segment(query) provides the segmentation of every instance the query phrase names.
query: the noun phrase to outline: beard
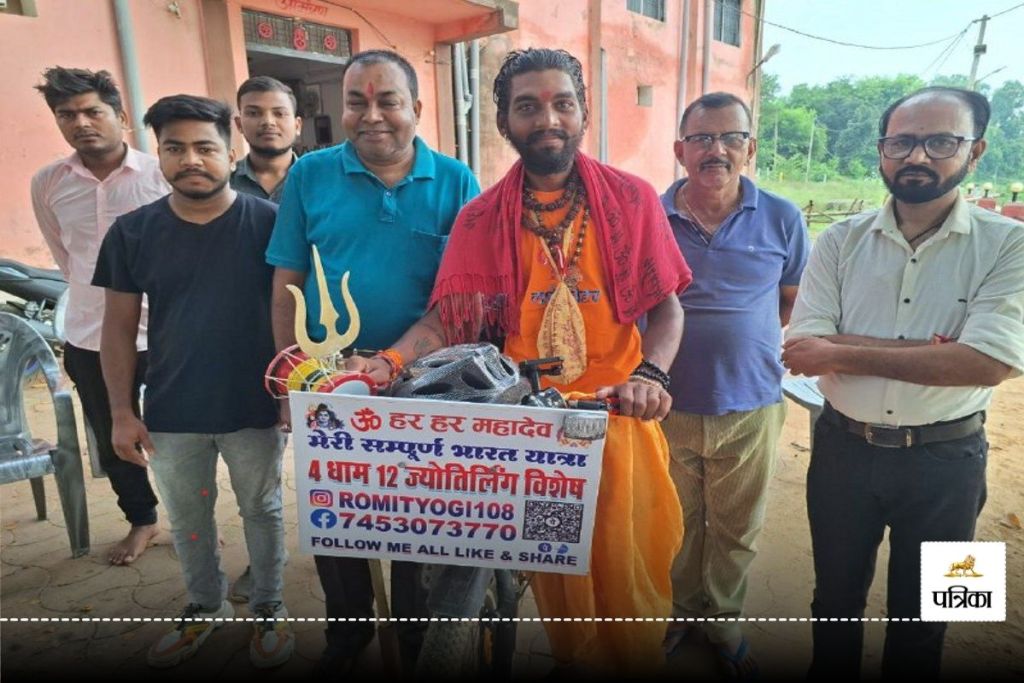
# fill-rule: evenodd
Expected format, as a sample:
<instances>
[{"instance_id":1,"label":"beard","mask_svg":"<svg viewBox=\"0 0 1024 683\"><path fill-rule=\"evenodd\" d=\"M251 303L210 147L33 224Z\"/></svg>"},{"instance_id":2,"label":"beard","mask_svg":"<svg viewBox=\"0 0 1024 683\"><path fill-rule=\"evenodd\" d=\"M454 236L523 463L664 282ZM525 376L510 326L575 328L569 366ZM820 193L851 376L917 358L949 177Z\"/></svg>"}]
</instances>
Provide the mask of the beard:
<instances>
[{"instance_id":1,"label":"beard","mask_svg":"<svg viewBox=\"0 0 1024 683\"><path fill-rule=\"evenodd\" d=\"M193 200L204 200L212 198L224 190L230 179L226 177L219 179L209 174L201 173L200 175L209 179L214 182L214 186L207 190L184 190L180 188L172 182L174 189L183 196ZM173 179L176 181L183 177L194 174L179 174Z\"/></svg>"},{"instance_id":2,"label":"beard","mask_svg":"<svg viewBox=\"0 0 1024 683\"><path fill-rule=\"evenodd\" d=\"M256 146L250 144L250 152L258 156L265 158L276 158L282 155L289 154L292 152L292 146L290 145L279 148L271 147Z\"/></svg>"},{"instance_id":3,"label":"beard","mask_svg":"<svg viewBox=\"0 0 1024 683\"><path fill-rule=\"evenodd\" d=\"M969 171L969 161L965 161L962 167L952 175L943 180L932 169L922 166L910 166L902 168L891 178L886 175L880 166L879 170L882 178L887 188L895 199L910 204L917 204L929 202L942 196L959 186ZM907 184L900 183L900 177L912 173L918 173L926 176L931 180L923 182L918 181Z\"/></svg>"},{"instance_id":4,"label":"beard","mask_svg":"<svg viewBox=\"0 0 1024 683\"><path fill-rule=\"evenodd\" d=\"M571 167L582 140L582 133L576 136L571 136L563 130L554 130L534 131L523 139L518 139L509 134L509 141L519 154L527 171L540 176L552 175L568 171ZM561 150L549 149L537 149L532 146L545 135L554 135L564 142Z\"/></svg>"}]
</instances>

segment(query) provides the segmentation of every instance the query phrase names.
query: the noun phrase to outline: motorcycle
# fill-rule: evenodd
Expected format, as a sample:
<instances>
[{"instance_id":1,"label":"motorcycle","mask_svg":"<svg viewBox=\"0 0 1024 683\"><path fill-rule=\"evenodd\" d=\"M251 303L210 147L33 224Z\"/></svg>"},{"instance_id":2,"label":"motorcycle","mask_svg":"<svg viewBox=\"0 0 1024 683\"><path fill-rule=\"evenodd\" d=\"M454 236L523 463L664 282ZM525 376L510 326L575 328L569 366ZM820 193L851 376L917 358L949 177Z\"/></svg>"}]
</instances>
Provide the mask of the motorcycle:
<instances>
[{"instance_id":1,"label":"motorcycle","mask_svg":"<svg viewBox=\"0 0 1024 683\"><path fill-rule=\"evenodd\" d=\"M27 322L49 343L57 354L61 351L63 344L63 323L68 294L68 284L59 270L37 268L9 259L0 259L0 310L17 316Z\"/></svg>"}]
</instances>

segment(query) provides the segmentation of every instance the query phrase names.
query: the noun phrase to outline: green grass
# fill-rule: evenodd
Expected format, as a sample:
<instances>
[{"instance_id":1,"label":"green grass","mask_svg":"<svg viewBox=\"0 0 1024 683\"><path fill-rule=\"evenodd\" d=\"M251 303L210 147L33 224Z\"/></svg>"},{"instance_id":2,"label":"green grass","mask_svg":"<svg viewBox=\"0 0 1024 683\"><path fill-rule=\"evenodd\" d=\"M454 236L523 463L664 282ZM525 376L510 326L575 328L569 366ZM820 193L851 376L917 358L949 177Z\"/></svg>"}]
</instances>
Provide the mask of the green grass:
<instances>
[{"instance_id":1,"label":"green grass","mask_svg":"<svg viewBox=\"0 0 1024 683\"><path fill-rule=\"evenodd\" d=\"M809 202L813 201L816 211L824 211L829 201L864 200L863 211L879 207L888 193L880 179L858 179L840 178L823 182L808 182L793 180L770 180L762 177L758 179L759 187L787 198L802 209L806 208ZM815 235L820 232L832 222L842 219L843 215L836 215L833 220L820 216L814 216L809 227L811 234ZM837 211L829 211L831 215Z\"/></svg>"}]
</instances>

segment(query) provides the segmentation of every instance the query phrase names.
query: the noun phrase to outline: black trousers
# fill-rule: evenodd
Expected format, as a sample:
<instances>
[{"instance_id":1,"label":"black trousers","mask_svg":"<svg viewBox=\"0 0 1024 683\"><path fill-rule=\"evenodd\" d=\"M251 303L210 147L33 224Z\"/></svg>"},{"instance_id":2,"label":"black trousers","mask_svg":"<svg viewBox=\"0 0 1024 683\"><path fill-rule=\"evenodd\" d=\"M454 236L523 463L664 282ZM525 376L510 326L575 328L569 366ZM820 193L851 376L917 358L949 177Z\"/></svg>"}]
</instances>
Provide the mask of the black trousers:
<instances>
[{"instance_id":1,"label":"black trousers","mask_svg":"<svg viewBox=\"0 0 1024 683\"><path fill-rule=\"evenodd\" d=\"M807 484L807 503L814 557L815 583L812 613L814 617L863 617L878 550L887 526L889 530L890 551L887 592L887 617L894 618L920 617L920 543L927 541L972 541L976 522L986 498L987 444L984 429L964 438L906 448L876 447L822 418L817 421ZM888 622L882 664L882 676L938 679L946 624L938 622ZM863 639L863 622L815 622L813 626L813 657L809 678L859 679Z\"/></svg>"},{"instance_id":2,"label":"black trousers","mask_svg":"<svg viewBox=\"0 0 1024 683\"><path fill-rule=\"evenodd\" d=\"M373 604L374 596L368 560L359 558L314 555L315 563L325 596L327 618L371 618L375 616ZM409 562L392 561L391 566L391 611L393 617L428 617L427 594L422 575L422 564ZM325 632L329 648L333 648L345 656L355 656L373 639L375 627L373 622L339 622L329 622ZM410 675L414 670L428 622L401 622L396 624L402 668Z\"/></svg>"},{"instance_id":3,"label":"black trousers","mask_svg":"<svg viewBox=\"0 0 1024 683\"><path fill-rule=\"evenodd\" d=\"M142 526L155 524L157 520L157 499L148 479L148 469L118 458L112 446L112 420L108 395L102 374L99 353L64 344L64 368L77 389L84 413L95 434L100 462L107 474L117 498L118 505L132 526ZM139 353L133 388L133 404L138 415L139 390L145 376L147 357L146 352Z\"/></svg>"}]
</instances>

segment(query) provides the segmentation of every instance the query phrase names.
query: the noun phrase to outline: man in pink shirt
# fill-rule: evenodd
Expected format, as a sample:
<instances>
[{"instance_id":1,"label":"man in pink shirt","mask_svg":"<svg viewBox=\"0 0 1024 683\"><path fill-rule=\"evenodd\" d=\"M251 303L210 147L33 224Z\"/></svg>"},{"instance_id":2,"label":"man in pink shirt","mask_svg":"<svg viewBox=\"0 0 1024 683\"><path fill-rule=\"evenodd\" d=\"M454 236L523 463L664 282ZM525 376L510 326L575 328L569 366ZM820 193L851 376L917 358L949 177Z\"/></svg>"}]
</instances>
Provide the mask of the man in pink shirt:
<instances>
[{"instance_id":1,"label":"man in pink shirt","mask_svg":"<svg viewBox=\"0 0 1024 683\"><path fill-rule=\"evenodd\" d=\"M162 197L170 191L156 158L128 147L123 138L129 124L117 86L108 72L54 67L43 73L44 83L36 87L54 114L58 127L74 153L41 169L32 179L31 194L37 222L58 266L69 283L69 298L66 316L65 370L76 386L87 419L95 434L101 463L131 528L126 537L112 547L108 557L113 565L127 565L141 555L157 531L156 498L144 468L118 458L111 445L111 412L100 365L99 349L104 308L104 290L90 285L102 239L116 218ZM134 386L135 404L145 375L146 315L144 309L136 345L140 352Z\"/></svg>"}]
</instances>

